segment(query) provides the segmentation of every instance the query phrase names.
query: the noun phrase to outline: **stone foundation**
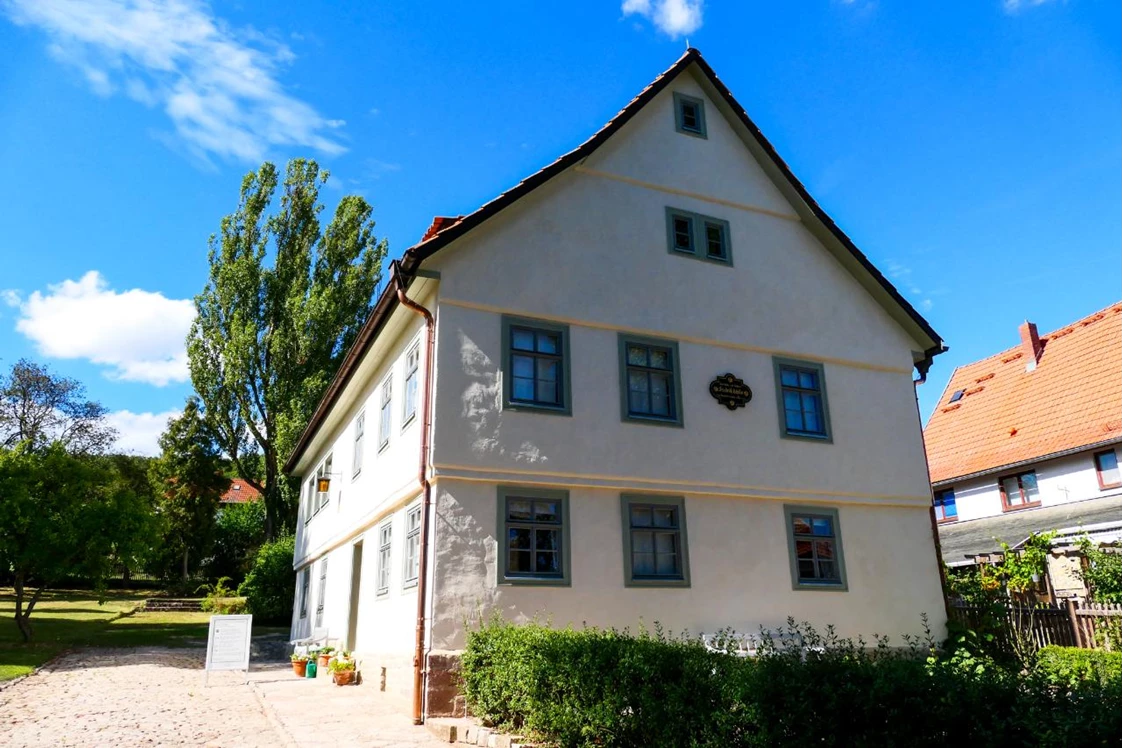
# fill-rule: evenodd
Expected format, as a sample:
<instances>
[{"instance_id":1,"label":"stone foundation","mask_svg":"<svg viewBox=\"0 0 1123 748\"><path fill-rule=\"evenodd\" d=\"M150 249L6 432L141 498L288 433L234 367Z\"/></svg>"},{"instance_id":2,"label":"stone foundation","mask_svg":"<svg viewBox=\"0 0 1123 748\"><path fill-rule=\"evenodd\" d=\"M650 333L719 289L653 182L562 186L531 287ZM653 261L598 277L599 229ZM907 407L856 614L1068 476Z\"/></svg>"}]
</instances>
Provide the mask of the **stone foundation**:
<instances>
[{"instance_id":1,"label":"stone foundation","mask_svg":"<svg viewBox=\"0 0 1123 748\"><path fill-rule=\"evenodd\" d=\"M464 697L460 692L460 656L458 652L442 651L433 651L428 656L427 664L426 713L427 717L462 717L466 715L466 706Z\"/></svg>"}]
</instances>

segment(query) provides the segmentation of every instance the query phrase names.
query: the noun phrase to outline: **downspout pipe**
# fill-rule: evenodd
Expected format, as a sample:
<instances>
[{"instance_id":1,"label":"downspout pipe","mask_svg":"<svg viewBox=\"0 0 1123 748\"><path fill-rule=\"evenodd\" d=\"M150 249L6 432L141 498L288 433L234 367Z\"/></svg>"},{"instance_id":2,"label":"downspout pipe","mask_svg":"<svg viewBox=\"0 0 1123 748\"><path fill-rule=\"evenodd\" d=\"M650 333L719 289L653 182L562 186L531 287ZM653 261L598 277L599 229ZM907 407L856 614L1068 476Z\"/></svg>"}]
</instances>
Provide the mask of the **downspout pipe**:
<instances>
[{"instance_id":1,"label":"downspout pipe","mask_svg":"<svg viewBox=\"0 0 1123 748\"><path fill-rule=\"evenodd\" d=\"M431 311L407 297L400 273L399 263L396 259L391 264L392 281L395 285L398 300L406 308L423 317L426 325L425 362L422 386L422 423L418 479L423 491L419 550L419 568L417 594L416 632L414 658L412 718L415 726L424 722L424 648L426 627L425 623L431 504L431 485L428 474L428 462L432 427L431 404L432 380L434 365L435 321Z\"/></svg>"}]
</instances>

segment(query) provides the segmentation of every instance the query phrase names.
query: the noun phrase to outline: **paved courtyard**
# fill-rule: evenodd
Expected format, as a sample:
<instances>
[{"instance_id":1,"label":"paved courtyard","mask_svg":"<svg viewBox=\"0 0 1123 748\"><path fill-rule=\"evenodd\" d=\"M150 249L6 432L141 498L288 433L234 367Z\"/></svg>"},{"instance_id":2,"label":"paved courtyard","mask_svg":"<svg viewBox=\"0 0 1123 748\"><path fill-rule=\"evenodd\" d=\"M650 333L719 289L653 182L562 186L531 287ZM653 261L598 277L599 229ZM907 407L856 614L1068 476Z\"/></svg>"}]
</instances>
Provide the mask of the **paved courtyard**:
<instances>
[{"instance_id":1,"label":"paved courtyard","mask_svg":"<svg viewBox=\"0 0 1123 748\"><path fill-rule=\"evenodd\" d=\"M444 746L423 728L413 726L406 716L387 707L370 686L334 687L328 679L307 680L295 677L286 662L252 666L248 685L242 673L213 673L204 689L203 650L138 648L134 649L89 649L65 654L34 675L0 688L0 745L13 748L27 746L330 746Z\"/></svg>"}]
</instances>

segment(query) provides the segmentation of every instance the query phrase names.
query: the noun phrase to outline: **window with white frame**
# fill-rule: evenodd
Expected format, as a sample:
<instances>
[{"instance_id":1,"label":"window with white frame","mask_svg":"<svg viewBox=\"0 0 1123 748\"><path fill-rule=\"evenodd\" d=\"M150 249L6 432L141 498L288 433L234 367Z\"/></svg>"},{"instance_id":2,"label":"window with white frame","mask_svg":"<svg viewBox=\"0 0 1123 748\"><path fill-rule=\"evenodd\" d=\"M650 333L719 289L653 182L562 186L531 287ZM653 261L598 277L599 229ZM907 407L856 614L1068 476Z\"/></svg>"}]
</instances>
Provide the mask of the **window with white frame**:
<instances>
[{"instance_id":1,"label":"window with white frame","mask_svg":"<svg viewBox=\"0 0 1123 748\"><path fill-rule=\"evenodd\" d=\"M304 503L305 523L312 517L317 506L316 499L316 481L313 476L307 482L305 488Z\"/></svg>"},{"instance_id":2,"label":"window with white frame","mask_svg":"<svg viewBox=\"0 0 1123 748\"><path fill-rule=\"evenodd\" d=\"M419 556L421 525L421 507L418 505L408 510L406 517L405 553L404 566L404 576L403 587L417 586L419 574Z\"/></svg>"},{"instance_id":3,"label":"window with white frame","mask_svg":"<svg viewBox=\"0 0 1123 748\"><path fill-rule=\"evenodd\" d=\"M322 628L326 592L327 574L327 566L328 560L326 557L321 560L315 622L315 628Z\"/></svg>"},{"instance_id":4,"label":"window with white frame","mask_svg":"<svg viewBox=\"0 0 1123 748\"><path fill-rule=\"evenodd\" d=\"M356 417L354 431L353 456L353 476L357 476L360 472L362 468L363 449L365 426L365 412L362 412Z\"/></svg>"},{"instance_id":5,"label":"window with white frame","mask_svg":"<svg viewBox=\"0 0 1123 748\"><path fill-rule=\"evenodd\" d=\"M387 521L379 527L379 540L377 570L377 585L376 594L381 595L388 593L390 582L391 548L392 538L392 521Z\"/></svg>"},{"instance_id":6,"label":"window with white frame","mask_svg":"<svg viewBox=\"0 0 1123 748\"><path fill-rule=\"evenodd\" d=\"M392 418L392 411L391 407L392 399L392 377L387 377L381 388L380 403L379 444L379 452L389 444Z\"/></svg>"},{"instance_id":7,"label":"window with white frame","mask_svg":"<svg viewBox=\"0 0 1123 748\"><path fill-rule=\"evenodd\" d=\"M329 455L316 472L316 505L315 512L323 508L329 503L331 471L332 467L332 455ZM325 478L328 480L329 490L320 491L320 480Z\"/></svg>"},{"instance_id":8,"label":"window with white frame","mask_svg":"<svg viewBox=\"0 0 1123 748\"><path fill-rule=\"evenodd\" d=\"M302 570L301 577L300 605L299 616L302 619L307 617L308 605L308 598L310 587L310 568L306 567Z\"/></svg>"},{"instance_id":9,"label":"window with white frame","mask_svg":"<svg viewBox=\"0 0 1123 748\"><path fill-rule=\"evenodd\" d=\"M416 416L418 405L420 344L416 344L406 353L403 401L403 428L411 422Z\"/></svg>"}]
</instances>

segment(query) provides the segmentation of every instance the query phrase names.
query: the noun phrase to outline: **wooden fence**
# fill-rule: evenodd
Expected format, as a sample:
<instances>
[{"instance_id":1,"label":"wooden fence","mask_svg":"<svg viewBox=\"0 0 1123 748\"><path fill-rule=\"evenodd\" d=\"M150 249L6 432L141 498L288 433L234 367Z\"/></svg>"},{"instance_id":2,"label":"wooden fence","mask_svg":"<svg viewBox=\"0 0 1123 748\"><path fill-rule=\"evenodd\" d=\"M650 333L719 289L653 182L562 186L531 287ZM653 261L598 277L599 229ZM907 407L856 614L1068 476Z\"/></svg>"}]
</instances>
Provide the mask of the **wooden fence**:
<instances>
[{"instance_id":1,"label":"wooden fence","mask_svg":"<svg viewBox=\"0 0 1123 748\"><path fill-rule=\"evenodd\" d=\"M1050 645L1111 650L1119 648L1121 623L1123 623L1123 605L1068 601L1056 603L1041 603L1033 607L1006 605L1002 614L1003 633L1007 643L1019 630L1031 630L1033 639L1038 647ZM976 630L981 629L989 616L986 608L954 603L949 607L950 619Z\"/></svg>"}]
</instances>

